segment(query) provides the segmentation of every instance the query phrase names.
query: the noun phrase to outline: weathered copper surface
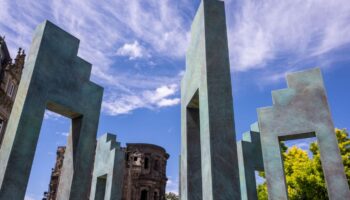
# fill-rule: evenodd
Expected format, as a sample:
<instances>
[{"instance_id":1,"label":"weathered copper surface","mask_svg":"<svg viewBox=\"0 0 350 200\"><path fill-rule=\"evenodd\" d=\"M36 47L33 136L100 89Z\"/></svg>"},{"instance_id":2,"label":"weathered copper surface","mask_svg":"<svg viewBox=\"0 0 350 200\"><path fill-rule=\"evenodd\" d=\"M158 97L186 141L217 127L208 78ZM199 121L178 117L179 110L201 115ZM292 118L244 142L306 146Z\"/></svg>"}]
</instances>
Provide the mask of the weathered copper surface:
<instances>
[{"instance_id":1,"label":"weathered copper surface","mask_svg":"<svg viewBox=\"0 0 350 200\"><path fill-rule=\"evenodd\" d=\"M261 148L260 135L258 127L258 123L253 123L255 124L251 125L250 131L244 133L243 136L242 141L237 142L238 154L239 170L240 174L241 198L243 200L256 200L258 199L256 187L256 182L255 171L264 171L263 162L262 152Z\"/></svg>"},{"instance_id":2,"label":"weathered copper surface","mask_svg":"<svg viewBox=\"0 0 350 200\"><path fill-rule=\"evenodd\" d=\"M94 157L95 143L103 91L101 87L89 81L91 65L77 56L79 40L51 23L47 21L37 27L19 87L13 108L0 152L0 200L17 199L24 199L26 189L45 110L48 109L72 119L72 126L68 141L57 197L59 199L87 199L89 194L91 175Z\"/></svg>"},{"instance_id":3,"label":"weathered copper surface","mask_svg":"<svg viewBox=\"0 0 350 200\"><path fill-rule=\"evenodd\" d=\"M191 40L186 57L186 71L182 80L181 87L181 121L182 127L181 134L181 200L198 200L202 199L211 200L227 200L240 199L239 173L233 119L232 93L229 60L227 40L227 35L224 2L215 0L202 0L192 25L191 34Z\"/></svg>"},{"instance_id":4,"label":"weathered copper surface","mask_svg":"<svg viewBox=\"0 0 350 200\"><path fill-rule=\"evenodd\" d=\"M120 143L116 141L116 135L106 133L97 140L95 155L95 159L93 172L91 185L90 200L113 200L122 198L122 194L124 171L124 152L121 148Z\"/></svg>"},{"instance_id":5,"label":"weathered copper surface","mask_svg":"<svg viewBox=\"0 0 350 200\"><path fill-rule=\"evenodd\" d=\"M329 108L325 89L320 69L315 69L294 73L287 75L287 79L288 89L272 91L273 102L273 106L258 109L259 126L266 178L268 186L268 191L269 199L288 199L285 180L284 171L279 143L280 141L304 138L316 136L320 151L322 166L325 177L329 198L333 200L339 200L350 199L350 193L341 158L336 137L334 133L334 127Z\"/></svg>"}]
</instances>

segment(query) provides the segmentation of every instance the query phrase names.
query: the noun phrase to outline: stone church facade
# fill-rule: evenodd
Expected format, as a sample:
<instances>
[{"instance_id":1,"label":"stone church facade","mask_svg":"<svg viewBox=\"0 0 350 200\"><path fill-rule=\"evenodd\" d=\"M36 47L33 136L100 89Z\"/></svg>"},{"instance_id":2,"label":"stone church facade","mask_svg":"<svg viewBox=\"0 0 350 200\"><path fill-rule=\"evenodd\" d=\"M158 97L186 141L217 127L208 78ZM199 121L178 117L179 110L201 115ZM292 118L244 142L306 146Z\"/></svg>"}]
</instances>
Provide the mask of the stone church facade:
<instances>
[{"instance_id":1,"label":"stone church facade","mask_svg":"<svg viewBox=\"0 0 350 200\"><path fill-rule=\"evenodd\" d=\"M15 98L18 87L21 79L22 71L24 67L25 55L24 50L19 48L16 58L12 60L4 38L0 36L0 149L7 124L12 108Z\"/></svg>"}]
</instances>

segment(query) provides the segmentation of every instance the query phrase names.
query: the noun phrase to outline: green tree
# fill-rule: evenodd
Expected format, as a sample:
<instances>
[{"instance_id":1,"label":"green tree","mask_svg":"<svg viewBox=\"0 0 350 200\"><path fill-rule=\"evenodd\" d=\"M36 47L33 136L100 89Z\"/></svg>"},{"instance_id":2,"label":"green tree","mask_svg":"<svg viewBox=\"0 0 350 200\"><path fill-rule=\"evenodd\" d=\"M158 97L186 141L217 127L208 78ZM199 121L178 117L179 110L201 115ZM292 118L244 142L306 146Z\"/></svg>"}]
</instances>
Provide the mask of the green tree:
<instances>
[{"instance_id":1,"label":"green tree","mask_svg":"<svg viewBox=\"0 0 350 200\"><path fill-rule=\"evenodd\" d=\"M166 193L165 195L165 199L168 200L179 200L179 196L175 194L170 192L171 193Z\"/></svg>"},{"instance_id":2,"label":"green tree","mask_svg":"<svg viewBox=\"0 0 350 200\"><path fill-rule=\"evenodd\" d=\"M319 149L316 142L310 144L310 150L312 154L312 158L308 157L308 152L294 146L287 150L286 146L282 143L281 146L284 163L284 167L289 199L294 200L301 200L305 199L316 200L321 200L328 199L327 191L321 164ZM348 132L344 129L336 129L335 132L338 142L339 147L348 181L350 185L350 141ZM266 181L264 183L258 186L258 199L263 200L268 199L267 188ZM260 176L265 177L265 173L259 173Z\"/></svg>"},{"instance_id":3,"label":"green tree","mask_svg":"<svg viewBox=\"0 0 350 200\"><path fill-rule=\"evenodd\" d=\"M349 186L350 184L350 141L349 134L346 129L336 129L335 131L338 142L339 149L341 154L345 171L347 178ZM320 171L322 172L321 162L320 157L319 149L316 142L314 143L312 143L310 147L310 150L313 154L314 159L316 163L315 163L318 168L321 169ZM322 175L323 177L323 173L321 173Z\"/></svg>"}]
</instances>

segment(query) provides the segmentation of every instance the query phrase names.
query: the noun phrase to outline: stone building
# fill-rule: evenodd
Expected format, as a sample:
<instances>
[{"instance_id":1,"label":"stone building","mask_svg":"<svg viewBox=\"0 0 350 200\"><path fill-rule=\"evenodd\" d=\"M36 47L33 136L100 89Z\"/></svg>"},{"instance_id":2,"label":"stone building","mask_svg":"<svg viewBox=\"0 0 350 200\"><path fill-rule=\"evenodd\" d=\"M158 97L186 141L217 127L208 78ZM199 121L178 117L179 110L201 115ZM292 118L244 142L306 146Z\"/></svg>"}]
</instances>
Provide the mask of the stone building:
<instances>
[{"instance_id":1,"label":"stone building","mask_svg":"<svg viewBox=\"0 0 350 200\"><path fill-rule=\"evenodd\" d=\"M44 194L45 200L55 200L56 198L58 185L59 183L60 173L62 168L65 150L65 147L63 146L59 146L56 153L56 163L54 168L52 169L50 182L49 187L49 192L45 192Z\"/></svg>"},{"instance_id":2,"label":"stone building","mask_svg":"<svg viewBox=\"0 0 350 200\"><path fill-rule=\"evenodd\" d=\"M166 173L166 168L167 160L169 157L164 148L155 145L149 144L127 144L126 152L125 156L126 160L126 168L124 177L123 192L123 196L122 200L165 200L165 189L167 180Z\"/></svg>"},{"instance_id":3,"label":"stone building","mask_svg":"<svg viewBox=\"0 0 350 200\"><path fill-rule=\"evenodd\" d=\"M19 47L18 53L14 61L12 60L4 38L0 36L0 148L2 142L6 127L12 108L15 98L18 87L21 79L22 71L24 67L25 55L24 50Z\"/></svg>"},{"instance_id":4,"label":"stone building","mask_svg":"<svg viewBox=\"0 0 350 200\"><path fill-rule=\"evenodd\" d=\"M167 179L166 174L166 168L167 160L169 157L164 148L156 145L150 144L136 143L138 144L127 144L127 147L123 149L125 153L125 165L123 185L123 194L122 200L165 200L165 191ZM56 196L62 164L63 164L64 154L65 147L58 147L55 167L52 171L49 187L49 191L44 193L44 200L56 200Z\"/></svg>"}]
</instances>

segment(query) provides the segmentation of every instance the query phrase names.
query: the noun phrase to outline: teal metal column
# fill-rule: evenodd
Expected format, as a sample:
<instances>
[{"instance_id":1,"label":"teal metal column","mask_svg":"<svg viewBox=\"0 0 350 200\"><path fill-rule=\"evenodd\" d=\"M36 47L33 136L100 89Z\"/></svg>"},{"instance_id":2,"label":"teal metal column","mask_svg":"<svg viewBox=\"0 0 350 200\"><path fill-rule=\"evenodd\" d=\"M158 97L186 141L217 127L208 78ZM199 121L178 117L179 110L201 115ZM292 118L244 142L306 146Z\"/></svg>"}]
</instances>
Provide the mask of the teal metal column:
<instances>
[{"instance_id":1,"label":"teal metal column","mask_svg":"<svg viewBox=\"0 0 350 200\"><path fill-rule=\"evenodd\" d=\"M103 200L121 200L122 196L125 162L124 163L125 156L125 152L120 148L120 143L116 141L116 135L106 133L97 140L97 144L96 148L93 174L91 186L90 200L95 200L99 199L99 193L104 197ZM99 186L104 191L98 191Z\"/></svg>"},{"instance_id":2,"label":"teal metal column","mask_svg":"<svg viewBox=\"0 0 350 200\"><path fill-rule=\"evenodd\" d=\"M19 87L17 95L5 135L3 145L0 151L0 200L23 199L24 198L44 114L46 108L72 119L72 128L71 133L68 137L68 146L62 171L59 188L58 199L87 199L89 194L92 168L93 163L97 129L103 92L103 88L89 81L91 65L77 56L79 40L48 21L47 21L37 27Z\"/></svg>"},{"instance_id":3,"label":"teal metal column","mask_svg":"<svg viewBox=\"0 0 350 200\"><path fill-rule=\"evenodd\" d=\"M186 58L186 71L181 84L182 141L181 146L181 200L198 200L202 199L209 200L226 200L240 199L240 192L237 153L233 120L233 116L232 93L226 28L225 9L224 2L215 0L202 0L192 25L191 34L191 39Z\"/></svg>"},{"instance_id":4,"label":"teal metal column","mask_svg":"<svg viewBox=\"0 0 350 200\"><path fill-rule=\"evenodd\" d=\"M258 109L259 126L266 178L268 186L268 191L269 199L273 200L278 199L288 199L284 173L283 163L280 150L279 142L286 140L306 138L316 136L320 151L321 161L327 187L328 195L331 200L339 200L350 199L350 193L341 158L336 137L334 131L335 131L329 108L325 89L320 69L317 68L301 72L294 73L287 75L287 80L288 88L272 92L273 102L273 106Z\"/></svg>"},{"instance_id":5,"label":"teal metal column","mask_svg":"<svg viewBox=\"0 0 350 200\"><path fill-rule=\"evenodd\" d=\"M253 123L255 124L251 125L250 131L244 133L243 136L242 141L237 142L238 154L239 170L240 174L241 200L258 200L257 189L255 171L264 171L263 164L262 152L261 148L260 135L258 127L258 123Z\"/></svg>"}]
</instances>

